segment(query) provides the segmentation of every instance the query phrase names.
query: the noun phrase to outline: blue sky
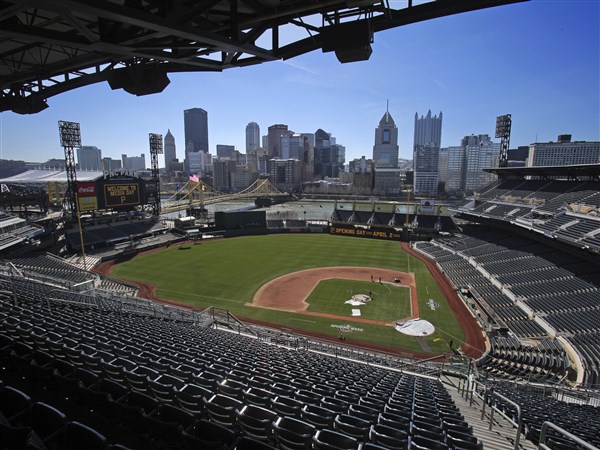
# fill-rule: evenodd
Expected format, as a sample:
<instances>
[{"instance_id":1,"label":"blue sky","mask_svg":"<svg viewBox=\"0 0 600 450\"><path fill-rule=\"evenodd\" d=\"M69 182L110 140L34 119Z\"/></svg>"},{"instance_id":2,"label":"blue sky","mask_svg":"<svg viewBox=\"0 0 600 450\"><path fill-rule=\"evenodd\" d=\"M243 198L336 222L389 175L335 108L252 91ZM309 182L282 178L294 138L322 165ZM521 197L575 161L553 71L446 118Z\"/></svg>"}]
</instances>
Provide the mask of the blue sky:
<instances>
[{"instance_id":1,"label":"blue sky","mask_svg":"<svg viewBox=\"0 0 600 450\"><path fill-rule=\"evenodd\" d=\"M414 114L443 113L442 146L459 145L463 136L473 134L495 134L495 116L511 112L513 121L511 147L542 141L556 140L558 134L571 133L575 140L600 141L600 0L535 0L437 19L376 33L370 61L341 65L332 53L313 52L284 62L275 62L217 73L170 74L171 83L163 93L144 97L136 97L102 83L71 91L49 99L49 109L35 115L23 116L8 112L1 113L0 158L42 162L53 157L64 157L59 142L57 122L62 119L81 123L82 144L100 146L104 156L118 158L123 153L130 155L148 154L148 132L164 134L170 129L176 139L178 158L184 157L183 110L194 107L208 110L210 150L215 155L217 144L235 145L238 150L245 151L245 125L251 121L258 122L263 136L271 124L286 123L294 132L314 132L320 127L336 137L338 143L346 146L346 161L364 155L371 158L375 129L385 110L388 98L391 114L399 129L400 157L412 158Z\"/></svg>"}]
</instances>

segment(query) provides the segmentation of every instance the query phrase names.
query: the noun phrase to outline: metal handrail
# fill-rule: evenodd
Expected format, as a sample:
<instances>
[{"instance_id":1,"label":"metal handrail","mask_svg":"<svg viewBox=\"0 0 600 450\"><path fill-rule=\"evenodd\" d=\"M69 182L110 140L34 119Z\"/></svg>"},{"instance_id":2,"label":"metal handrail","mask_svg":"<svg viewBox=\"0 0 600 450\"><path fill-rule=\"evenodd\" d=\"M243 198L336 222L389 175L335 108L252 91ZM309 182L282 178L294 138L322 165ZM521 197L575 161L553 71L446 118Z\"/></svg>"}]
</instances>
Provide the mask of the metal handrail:
<instances>
[{"instance_id":1,"label":"metal handrail","mask_svg":"<svg viewBox=\"0 0 600 450\"><path fill-rule=\"evenodd\" d=\"M488 397L491 396L492 400L490 407L491 409L489 423L489 430L492 431L493 425L494 411L496 411L503 417L517 428L515 439L514 450L519 450L519 443L521 435L523 418L522 409L520 405L504 396L494 391L493 387L489 388L484 384L474 379L473 378L472 384L469 388L471 392L471 405L473 400L473 395L476 389L474 388L478 385L484 388L484 392L482 397L482 413L481 420L483 420L485 416L485 410ZM496 406L498 397L499 398L515 407L517 411L517 422L516 422L505 414Z\"/></svg>"},{"instance_id":2,"label":"metal handrail","mask_svg":"<svg viewBox=\"0 0 600 450\"><path fill-rule=\"evenodd\" d=\"M541 450L552 450L546 443L546 432L548 428L550 428L558 432L569 439L589 450L599 450L598 448L576 436L571 433L552 423L552 422L547 421L543 423L541 428L538 449Z\"/></svg>"}]
</instances>

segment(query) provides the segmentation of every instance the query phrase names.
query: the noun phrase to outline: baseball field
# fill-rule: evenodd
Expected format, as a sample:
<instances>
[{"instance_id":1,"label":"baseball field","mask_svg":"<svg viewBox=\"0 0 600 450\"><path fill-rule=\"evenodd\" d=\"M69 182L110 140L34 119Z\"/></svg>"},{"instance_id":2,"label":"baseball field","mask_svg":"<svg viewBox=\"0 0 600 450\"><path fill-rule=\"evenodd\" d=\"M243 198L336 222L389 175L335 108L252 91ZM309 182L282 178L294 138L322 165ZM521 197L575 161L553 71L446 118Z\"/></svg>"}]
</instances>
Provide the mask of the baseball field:
<instances>
[{"instance_id":1,"label":"baseball field","mask_svg":"<svg viewBox=\"0 0 600 450\"><path fill-rule=\"evenodd\" d=\"M448 344L451 340L457 348L465 339L463 328L442 294L438 285L423 262L403 250L399 242L317 234L284 234L208 240L195 244L179 244L141 254L112 268L111 276L139 283L154 289L152 297L202 309L211 306L227 309L241 319L270 324L278 328L327 337L339 338L341 326L346 343L394 351L431 355L450 352ZM405 335L396 330L394 324L417 316L432 323L436 329L432 335L416 337ZM366 303L357 306L345 303L354 298L367 298Z\"/></svg>"}]
</instances>

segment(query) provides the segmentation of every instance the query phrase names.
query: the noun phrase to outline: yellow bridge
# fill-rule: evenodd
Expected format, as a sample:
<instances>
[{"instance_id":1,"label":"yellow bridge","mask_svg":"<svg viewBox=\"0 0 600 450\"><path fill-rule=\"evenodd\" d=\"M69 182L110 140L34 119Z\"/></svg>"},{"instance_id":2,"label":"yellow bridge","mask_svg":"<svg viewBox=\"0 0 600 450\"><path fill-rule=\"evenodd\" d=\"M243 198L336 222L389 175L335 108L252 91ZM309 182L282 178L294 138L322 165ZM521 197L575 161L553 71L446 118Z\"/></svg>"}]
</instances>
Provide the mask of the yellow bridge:
<instances>
[{"instance_id":1,"label":"yellow bridge","mask_svg":"<svg viewBox=\"0 0 600 450\"><path fill-rule=\"evenodd\" d=\"M165 214L201 206L228 201L246 199L287 197L288 193L282 192L270 183L269 179L265 178L258 178L252 185L240 192L229 194L220 192L214 189L202 181L196 182L189 181L170 196L162 201L161 214Z\"/></svg>"}]
</instances>

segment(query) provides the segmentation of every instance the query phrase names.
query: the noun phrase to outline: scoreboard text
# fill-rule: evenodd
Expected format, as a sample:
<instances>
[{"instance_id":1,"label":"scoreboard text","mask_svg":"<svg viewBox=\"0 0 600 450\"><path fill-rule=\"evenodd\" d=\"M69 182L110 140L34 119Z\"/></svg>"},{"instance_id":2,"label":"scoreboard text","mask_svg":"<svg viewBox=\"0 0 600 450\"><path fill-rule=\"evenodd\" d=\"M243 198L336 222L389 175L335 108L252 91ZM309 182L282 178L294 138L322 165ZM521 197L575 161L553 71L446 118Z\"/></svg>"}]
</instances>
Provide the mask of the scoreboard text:
<instances>
[{"instance_id":1,"label":"scoreboard text","mask_svg":"<svg viewBox=\"0 0 600 450\"><path fill-rule=\"evenodd\" d=\"M140 205L140 194L139 185L130 183L130 184L104 184L105 202L105 206L108 208L113 207Z\"/></svg>"}]
</instances>

